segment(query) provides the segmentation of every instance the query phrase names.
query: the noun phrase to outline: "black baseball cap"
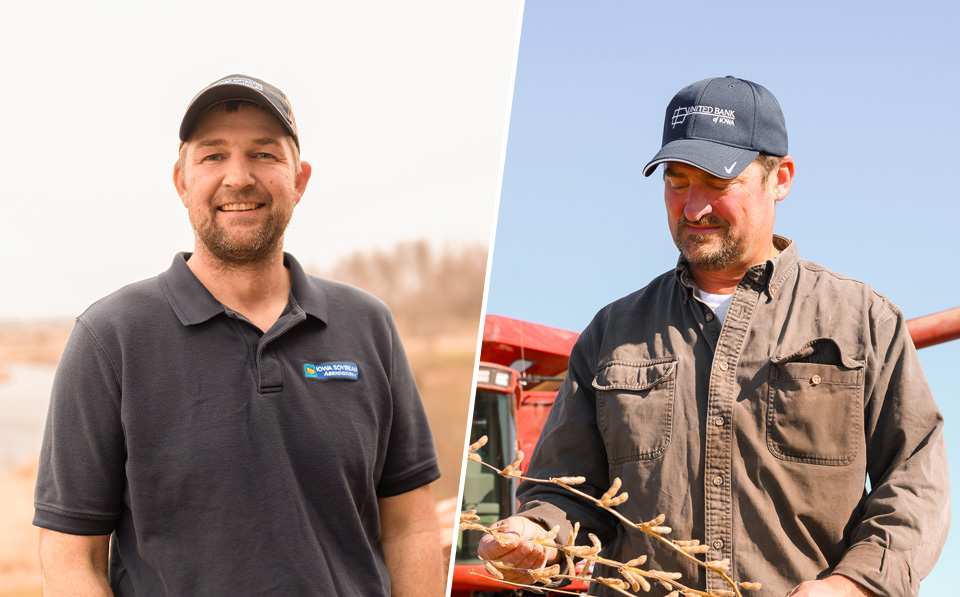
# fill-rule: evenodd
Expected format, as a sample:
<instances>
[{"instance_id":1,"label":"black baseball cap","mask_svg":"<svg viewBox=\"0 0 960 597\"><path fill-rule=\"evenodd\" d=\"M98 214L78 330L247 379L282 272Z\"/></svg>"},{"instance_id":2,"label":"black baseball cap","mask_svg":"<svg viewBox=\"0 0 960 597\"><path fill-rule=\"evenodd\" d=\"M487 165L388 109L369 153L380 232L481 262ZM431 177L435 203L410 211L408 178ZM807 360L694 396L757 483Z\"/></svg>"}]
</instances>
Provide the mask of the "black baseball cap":
<instances>
[{"instance_id":1,"label":"black baseball cap","mask_svg":"<svg viewBox=\"0 0 960 597\"><path fill-rule=\"evenodd\" d=\"M237 100L246 100L261 105L280 120L291 136L299 149L298 133L290 102L286 95L278 88L260 79L244 75L234 74L222 78L212 83L199 92L189 103L179 129L179 138L181 142L187 141L202 114L213 105L226 101Z\"/></svg>"},{"instance_id":2,"label":"black baseball cap","mask_svg":"<svg viewBox=\"0 0 960 597\"><path fill-rule=\"evenodd\" d=\"M778 102L772 93L759 84L730 76L700 80L680 90L669 103L666 111L661 149L643 169L644 176L649 176L660 163L673 161L692 165L718 177L726 179L737 177L761 153L783 157L788 153L787 134L784 117Z\"/></svg>"}]
</instances>

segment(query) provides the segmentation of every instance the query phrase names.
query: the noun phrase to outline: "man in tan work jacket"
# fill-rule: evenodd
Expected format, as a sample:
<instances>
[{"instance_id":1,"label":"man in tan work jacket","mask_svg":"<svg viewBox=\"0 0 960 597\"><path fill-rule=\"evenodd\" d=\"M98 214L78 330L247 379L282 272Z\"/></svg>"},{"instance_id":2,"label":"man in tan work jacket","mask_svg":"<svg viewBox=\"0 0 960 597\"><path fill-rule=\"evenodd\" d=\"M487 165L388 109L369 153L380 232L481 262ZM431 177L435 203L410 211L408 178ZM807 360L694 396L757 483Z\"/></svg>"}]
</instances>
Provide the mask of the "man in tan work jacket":
<instances>
[{"instance_id":1,"label":"man in tan work jacket","mask_svg":"<svg viewBox=\"0 0 960 597\"><path fill-rule=\"evenodd\" d=\"M920 580L932 569L943 546L949 525L949 485L941 416L928 387L901 311L869 286L799 258L796 243L774 234L775 207L791 190L795 161L788 155L786 125L778 102L768 90L753 82L729 77L700 80L679 91L667 107L662 148L644 169L646 177L663 163L664 195L670 231L681 254L677 267L600 311L580 337L571 354L569 370L533 456L527 475L537 478L585 476L584 492L599 497L618 476L631 498L616 509L630 521L645 521L664 513L673 538L698 539L708 546L706 560L729 560L733 579L762 582L761 596L918 595ZM521 514L498 523L499 530L511 533L503 546L486 535L478 548L481 557L529 569L564 561L557 551L527 540L559 524L561 545L576 521L607 545L602 555L621 562L647 554L645 568L681 572L686 586L713 592L731 588L719 575L707 573L589 503L554 486L525 483L520 486ZM533 579L523 571L506 572L507 579L529 584ZM616 570L597 565L593 576L616 577ZM593 583L590 593L614 595L614 590ZM650 595L667 593L655 585Z\"/></svg>"}]
</instances>

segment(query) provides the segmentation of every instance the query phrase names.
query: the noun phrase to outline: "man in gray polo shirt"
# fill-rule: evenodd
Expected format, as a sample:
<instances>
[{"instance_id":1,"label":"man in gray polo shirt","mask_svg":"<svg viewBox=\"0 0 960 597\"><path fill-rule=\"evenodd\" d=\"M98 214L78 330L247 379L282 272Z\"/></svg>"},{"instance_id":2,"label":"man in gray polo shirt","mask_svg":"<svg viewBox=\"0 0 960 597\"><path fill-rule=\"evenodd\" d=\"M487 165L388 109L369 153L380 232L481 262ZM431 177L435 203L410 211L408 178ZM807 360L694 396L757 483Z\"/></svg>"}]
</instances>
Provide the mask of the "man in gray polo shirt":
<instances>
[{"instance_id":1,"label":"man in gray polo shirt","mask_svg":"<svg viewBox=\"0 0 960 597\"><path fill-rule=\"evenodd\" d=\"M439 477L436 454L419 395L392 318L385 305L362 290L306 275L294 258L282 251L284 230L310 179L310 164L300 161L296 124L287 97L270 83L236 74L209 85L192 100L183 119L174 182L195 231L195 252L176 255L171 268L157 277L133 284L97 302L79 317L58 369L44 439L35 499L45 595L255 595L426 595L443 593L439 541L428 484Z\"/></svg>"}]
</instances>

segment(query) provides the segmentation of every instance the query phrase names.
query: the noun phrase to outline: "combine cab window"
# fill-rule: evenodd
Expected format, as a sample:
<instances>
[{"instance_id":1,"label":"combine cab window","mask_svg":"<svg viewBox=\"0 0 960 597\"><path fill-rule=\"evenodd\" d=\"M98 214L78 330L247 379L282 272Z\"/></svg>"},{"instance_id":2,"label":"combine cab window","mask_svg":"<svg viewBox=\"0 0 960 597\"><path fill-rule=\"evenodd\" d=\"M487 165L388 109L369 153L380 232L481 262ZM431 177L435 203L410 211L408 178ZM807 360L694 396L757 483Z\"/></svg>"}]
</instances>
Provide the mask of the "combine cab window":
<instances>
[{"instance_id":1,"label":"combine cab window","mask_svg":"<svg viewBox=\"0 0 960 597\"><path fill-rule=\"evenodd\" d=\"M485 434L489 441L478 453L484 461L502 469L508 463L504 460L508 454L512 457L515 445L515 432L512 421L512 395L485 391L477 391L470 440L472 444ZM483 524L488 526L499 519L509 516L515 512L513 481L503 478L490 469L472 461L468 461L464 486L462 510L476 510ZM478 563L477 546L483 535L475 530L467 533L459 532L456 559L458 564Z\"/></svg>"}]
</instances>

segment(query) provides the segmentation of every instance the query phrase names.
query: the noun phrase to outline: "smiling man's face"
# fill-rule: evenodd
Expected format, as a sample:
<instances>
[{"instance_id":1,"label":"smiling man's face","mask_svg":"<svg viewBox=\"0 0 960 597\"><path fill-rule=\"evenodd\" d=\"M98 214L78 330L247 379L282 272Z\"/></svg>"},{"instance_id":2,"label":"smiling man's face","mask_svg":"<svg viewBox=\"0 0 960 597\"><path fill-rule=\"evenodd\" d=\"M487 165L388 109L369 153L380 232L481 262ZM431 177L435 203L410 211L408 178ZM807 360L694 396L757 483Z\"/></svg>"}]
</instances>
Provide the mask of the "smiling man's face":
<instances>
[{"instance_id":1,"label":"smiling man's face","mask_svg":"<svg viewBox=\"0 0 960 597\"><path fill-rule=\"evenodd\" d=\"M298 163L298 156L292 139L278 120L255 104L241 103L237 110L227 110L222 105L214 106L201 117L184 147L184 158L174 174L174 180L195 232L197 252L204 251L225 265L246 265L266 261L282 250L284 232L305 189L309 174L309 165Z\"/></svg>"},{"instance_id":2,"label":"smiling man's face","mask_svg":"<svg viewBox=\"0 0 960 597\"><path fill-rule=\"evenodd\" d=\"M738 176L730 179L719 178L691 165L675 162L667 162L664 171L665 188L664 193L670 231L678 248L693 268L706 272L727 271L740 274L748 268L769 258L774 251L772 243L776 202L785 196L778 187L777 174L773 174L767 184L763 184L763 173L760 165L754 162Z\"/></svg>"}]
</instances>

